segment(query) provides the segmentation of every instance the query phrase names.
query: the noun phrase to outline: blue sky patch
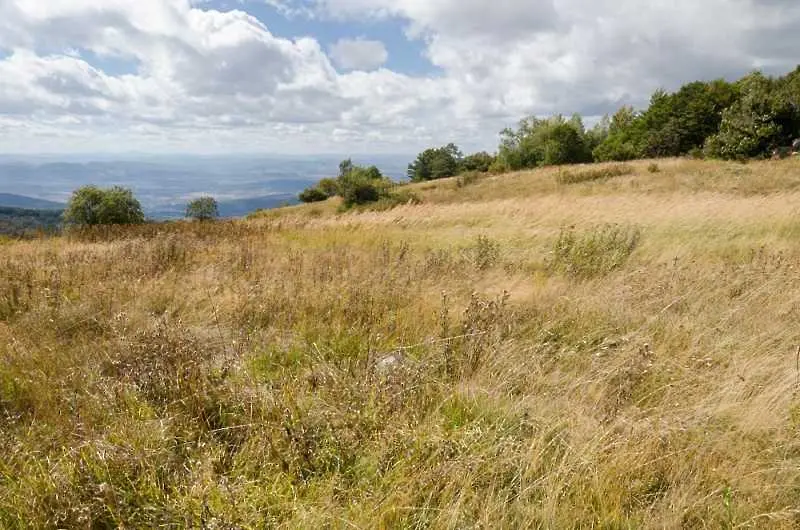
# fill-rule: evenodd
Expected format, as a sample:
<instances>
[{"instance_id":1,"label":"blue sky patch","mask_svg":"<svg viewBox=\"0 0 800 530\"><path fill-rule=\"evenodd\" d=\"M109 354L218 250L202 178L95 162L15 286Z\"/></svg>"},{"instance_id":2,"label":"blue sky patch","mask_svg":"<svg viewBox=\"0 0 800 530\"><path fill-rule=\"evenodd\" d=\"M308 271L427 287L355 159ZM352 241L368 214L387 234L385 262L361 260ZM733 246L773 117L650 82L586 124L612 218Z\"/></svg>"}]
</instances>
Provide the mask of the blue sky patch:
<instances>
[{"instance_id":1,"label":"blue sky patch","mask_svg":"<svg viewBox=\"0 0 800 530\"><path fill-rule=\"evenodd\" d=\"M245 4L237 2L215 0L208 3L208 7L222 11L243 10L256 17L276 36L288 39L296 39L302 37L311 37L317 40L326 52L340 39L354 39L359 38L382 41L389 54L385 67L396 72L414 76L428 76L440 74L440 70L425 57L425 42L418 40L409 40L404 33L404 21L397 19L367 19L360 21L321 20L300 16L287 17L271 6L263 3L249 2Z\"/></svg>"}]
</instances>

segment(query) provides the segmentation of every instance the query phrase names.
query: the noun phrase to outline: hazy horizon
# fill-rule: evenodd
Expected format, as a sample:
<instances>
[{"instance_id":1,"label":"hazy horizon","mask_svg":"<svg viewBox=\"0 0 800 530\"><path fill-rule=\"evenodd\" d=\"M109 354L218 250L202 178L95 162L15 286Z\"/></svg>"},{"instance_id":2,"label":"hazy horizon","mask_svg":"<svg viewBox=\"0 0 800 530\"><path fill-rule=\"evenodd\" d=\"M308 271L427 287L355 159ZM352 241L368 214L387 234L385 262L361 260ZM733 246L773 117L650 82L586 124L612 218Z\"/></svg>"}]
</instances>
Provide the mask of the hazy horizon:
<instances>
[{"instance_id":1,"label":"hazy horizon","mask_svg":"<svg viewBox=\"0 0 800 530\"><path fill-rule=\"evenodd\" d=\"M211 195L228 207L232 215L242 215L257 208L274 206L294 199L301 190L324 177L337 175L339 161L349 157L358 164L377 165L384 174L395 180L403 180L410 157L403 155L354 156L325 154L312 156L243 155L239 154L195 156L170 154L137 156L97 157L75 154L71 156L22 156L5 154L0 156L0 192L65 204L73 191L79 187L91 184L105 187L118 185L131 188L139 199L148 215L155 218L171 218L180 216L187 201L198 196Z\"/></svg>"}]
</instances>

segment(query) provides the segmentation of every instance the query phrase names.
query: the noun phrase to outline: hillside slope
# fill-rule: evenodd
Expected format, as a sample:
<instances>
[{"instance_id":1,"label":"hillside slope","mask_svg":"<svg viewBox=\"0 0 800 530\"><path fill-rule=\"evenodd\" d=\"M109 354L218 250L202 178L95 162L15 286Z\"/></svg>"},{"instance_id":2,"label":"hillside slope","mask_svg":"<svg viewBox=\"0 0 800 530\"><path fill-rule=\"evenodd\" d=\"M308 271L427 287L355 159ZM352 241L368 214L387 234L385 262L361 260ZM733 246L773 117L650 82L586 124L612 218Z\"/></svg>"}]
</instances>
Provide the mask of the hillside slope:
<instances>
[{"instance_id":1,"label":"hillside slope","mask_svg":"<svg viewBox=\"0 0 800 530\"><path fill-rule=\"evenodd\" d=\"M0 207L30 209L56 210L60 210L64 209L65 205L57 202L29 197L20 195L5 193L0 193Z\"/></svg>"},{"instance_id":2,"label":"hillside slope","mask_svg":"<svg viewBox=\"0 0 800 530\"><path fill-rule=\"evenodd\" d=\"M388 210L337 214L335 201L269 211L250 221L169 225L94 231L70 238L4 244L0 256L0 430L0 528L48 527L385 528L671 528L796 527L800 522L800 416L798 354L800 343L800 160L741 164L669 160L618 165L560 168L486 178L461 186L454 180L412 185L424 202Z\"/></svg>"}]
</instances>

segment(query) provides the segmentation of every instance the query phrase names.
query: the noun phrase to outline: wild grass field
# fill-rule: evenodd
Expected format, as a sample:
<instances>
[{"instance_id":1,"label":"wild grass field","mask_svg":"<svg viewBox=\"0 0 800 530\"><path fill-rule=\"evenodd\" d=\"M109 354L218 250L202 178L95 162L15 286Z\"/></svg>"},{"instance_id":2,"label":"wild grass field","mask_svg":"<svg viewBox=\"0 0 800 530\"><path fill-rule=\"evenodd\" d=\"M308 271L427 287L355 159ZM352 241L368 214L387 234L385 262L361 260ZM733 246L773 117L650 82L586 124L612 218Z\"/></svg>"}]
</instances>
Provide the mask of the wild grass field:
<instances>
[{"instance_id":1,"label":"wild grass field","mask_svg":"<svg viewBox=\"0 0 800 530\"><path fill-rule=\"evenodd\" d=\"M564 168L412 185L423 203L386 210L338 213L335 201L270 211L245 221L98 229L42 240L0 243L0 528L798 528L800 514L800 159L745 164L678 160Z\"/></svg>"}]
</instances>

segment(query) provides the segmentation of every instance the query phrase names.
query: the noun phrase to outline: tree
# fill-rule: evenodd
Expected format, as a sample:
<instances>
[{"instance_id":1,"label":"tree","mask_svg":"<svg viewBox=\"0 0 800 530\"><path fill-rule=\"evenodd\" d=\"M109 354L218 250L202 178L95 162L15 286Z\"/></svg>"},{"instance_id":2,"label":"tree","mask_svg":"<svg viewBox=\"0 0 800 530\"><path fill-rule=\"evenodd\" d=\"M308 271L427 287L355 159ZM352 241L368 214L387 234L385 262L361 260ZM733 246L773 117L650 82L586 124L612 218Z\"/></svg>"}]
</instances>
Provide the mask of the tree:
<instances>
[{"instance_id":1,"label":"tree","mask_svg":"<svg viewBox=\"0 0 800 530\"><path fill-rule=\"evenodd\" d=\"M627 161L639 157L639 151L637 146L639 117L633 108L628 105L618 110L611 119L606 137L593 151L595 161Z\"/></svg>"},{"instance_id":2,"label":"tree","mask_svg":"<svg viewBox=\"0 0 800 530\"><path fill-rule=\"evenodd\" d=\"M213 197L208 196L195 199L187 204L185 215L186 217L201 221L208 221L213 220L219 217L218 203Z\"/></svg>"},{"instance_id":3,"label":"tree","mask_svg":"<svg viewBox=\"0 0 800 530\"><path fill-rule=\"evenodd\" d=\"M346 174L339 177L339 192L343 199L343 203L346 208L380 200L388 195L391 184L388 179L384 178L378 168L374 166L366 168L355 166Z\"/></svg>"},{"instance_id":4,"label":"tree","mask_svg":"<svg viewBox=\"0 0 800 530\"><path fill-rule=\"evenodd\" d=\"M487 173L495 160L494 156L484 151L472 154L465 157L462 161L460 168L460 172L469 172L473 171Z\"/></svg>"},{"instance_id":5,"label":"tree","mask_svg":"<svg viewBox=\"0 0 800 530\"><path fill-rule=\"evenodd\" d=\"M145 218L140 203L134 196L131 190L117 186L107 189L102 189L95 186L84 186L74 192L64 213L64 222L70 225L82 225L87 226L143 223Z\"/></svg>"},{"instance_id":6,"label":"tree","mask_svg":"<svg viewBox=\"0 0 800 530\"><path fill-rule=\"evenodd\" d=\"M415 161L408 166L408 176L412 181L417 182L452 177L458 174L460 165L464 156L455 144L451 143L443 147L427 149L418 155Z\"/></svg>"},{"instance_id":7,"label":"tree","mask_svg":"<svg viewBox=\"0 0 800 530\"><path fill-rule=\"evenodd\" d=\"M798 122L798 111L785 90L785 79L777 81L756 72L745 77L736 84L741 96L737 101L723 112L719 132L706 141L706 150L709 155L726 159L745 158L765 156L774 148L788 145L794 133L794 124Z\"/></svg>"},{"instance_id":8,"label":"tree","mask_svg":"<svg viewBox=\"0 0 800 530\"><path fill-rule=\"evenodd\" d=\"M503 165L511 170L527 169L545 165L554 165L590 162L592 158L590 147L581 118L577 114L568 120L559 114L547 119L530 117L521 121L516 130L506 129L501 132L501 142L498 157Z\"/></svg>"},{"instance_id":9,"label":"tree","mask_svg":"<svg viewBox=\"0 0 800 530\"><path fill-rule=\"evenodd\" d=\"M649 108L639 117L639 140L641 155L648 157L657 157L680 156L703 146L707 138L718 132L722 118L723 111L734 103L737 97L737 90L733 85L723 80L710 82L695 82L686 84L672 95L660 90L653 95Z\"/></svg>"},{"instance_id":10,"label":"tree","mask_svg":"<svg viewBox=\"0 0 800 530\"><path fill-rule=\"evenodd\" d=\"M345 208L376 201L388 196L391 185L390 181L382 175L381 171L375 166L364 167L356 165L348 158L339 164L339 174L337 178L325 178L321 180L314 186L308 188L299 194L300 201L308 203L324 201L331 197L338 195L343 198L343 204Z\"/></svg>"}]
</instances>

